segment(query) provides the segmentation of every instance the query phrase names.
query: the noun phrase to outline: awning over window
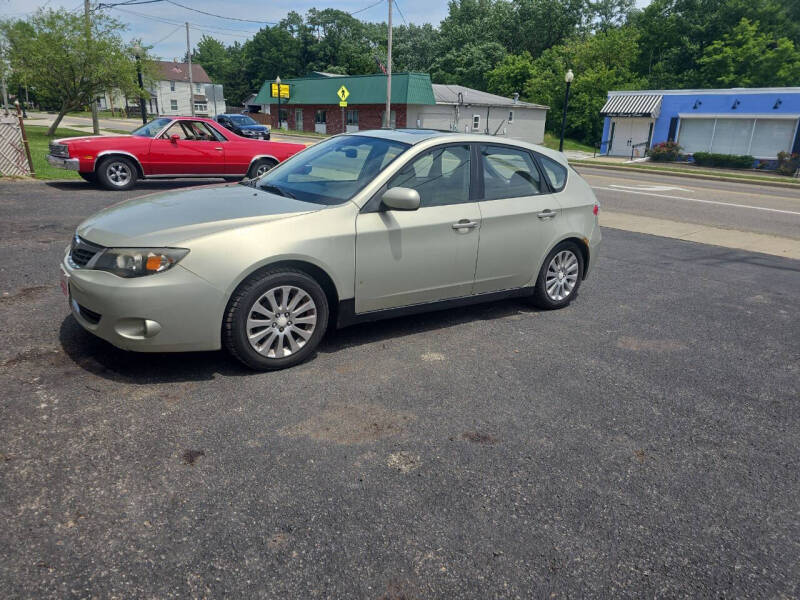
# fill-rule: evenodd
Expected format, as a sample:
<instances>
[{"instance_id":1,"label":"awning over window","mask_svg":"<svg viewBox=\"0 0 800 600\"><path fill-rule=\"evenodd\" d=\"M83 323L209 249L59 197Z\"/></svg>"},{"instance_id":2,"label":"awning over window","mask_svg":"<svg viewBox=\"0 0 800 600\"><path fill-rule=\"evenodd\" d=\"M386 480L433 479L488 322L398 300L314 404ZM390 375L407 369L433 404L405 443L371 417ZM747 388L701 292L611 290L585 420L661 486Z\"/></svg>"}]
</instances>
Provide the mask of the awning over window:
<instances>
[{"instance_id":1,"label":"awning over window","mask_svg":"<svg viewBox=\"0 0 800 600\"><path fill-rule=\"evenodd\" d=\"M646 117L657 118L660 113L662 99L663 95L624 94L611 96L601 110L600 115L606 117Z\"/></svg>"}]
</instances>

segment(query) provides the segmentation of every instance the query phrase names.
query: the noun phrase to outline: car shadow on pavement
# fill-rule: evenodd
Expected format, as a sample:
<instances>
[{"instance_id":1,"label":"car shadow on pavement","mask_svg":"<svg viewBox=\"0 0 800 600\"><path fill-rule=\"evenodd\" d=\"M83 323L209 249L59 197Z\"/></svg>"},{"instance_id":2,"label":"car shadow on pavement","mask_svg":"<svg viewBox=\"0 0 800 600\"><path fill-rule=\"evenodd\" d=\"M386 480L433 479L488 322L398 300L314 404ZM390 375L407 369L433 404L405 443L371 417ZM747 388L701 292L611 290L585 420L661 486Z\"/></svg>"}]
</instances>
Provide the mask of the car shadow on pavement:
<instances>
[{"instance_id":1,"label":"car shadow on pavement","mask_svg":"<svg viewBox=\"0 0 800 600\"><path fill-rule=\"evenodd\" d=\"M139 180L133 189L127 192L146 191L158 191L176 189L214 184L221 184L226 182L221 178L211 178L207 179L165 179ZM124 194L126 192L112 192L96 184L80 180L60 180L46 181L45 184L50 187L63 191L94 191L108 193L108 192Z\"/></svg>"},{"instance_id":2,"label":"car shadow on pavement","mask_svg":"<svg viewBox=\"0 0 800 600\"><path fill-rule=\"evenodd\" d=\"M223 351L167 353L141 353L122 350L84 330L70 313L62 322L59 332L59 340L64 353L80 368L96 376L114 381L133 384L146 384L212 380L217 376L240 376L261 374L243 366ZM523 300L506 300L454 309L361 324L338 330L329 331L317 350L318 354L337 354L355 346L417 334L432 330L441 330L467 323L505 318L515 315L532 313L538 311ZM308 362L313 362L317 356L312 356Z\"/></svg>"}]
</instances>

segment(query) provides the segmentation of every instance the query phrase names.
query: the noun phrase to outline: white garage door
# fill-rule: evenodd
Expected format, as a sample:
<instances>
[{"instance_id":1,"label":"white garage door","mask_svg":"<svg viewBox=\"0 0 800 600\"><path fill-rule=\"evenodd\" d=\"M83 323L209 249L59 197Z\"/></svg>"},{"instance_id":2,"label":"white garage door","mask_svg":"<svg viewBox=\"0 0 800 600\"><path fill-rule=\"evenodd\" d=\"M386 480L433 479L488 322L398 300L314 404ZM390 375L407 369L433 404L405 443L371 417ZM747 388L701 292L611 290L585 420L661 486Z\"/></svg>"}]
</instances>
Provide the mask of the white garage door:
<instances>
[{"instance_id":1,"label":"white garage door","mask_svg":"<svg viewBox=\"0 0 800 600\"><path fill-rule=\"evenodd\" d=\"M763 159L775 159L780 151L791 151L797 130L798 119L795 115L785 118L769 118L751 117L731 118L727 117L707 118L681 118L678 142L684 152L690 154L698 152L712 152L721 154L748 155Z\"/></svg>"}]
</instances>

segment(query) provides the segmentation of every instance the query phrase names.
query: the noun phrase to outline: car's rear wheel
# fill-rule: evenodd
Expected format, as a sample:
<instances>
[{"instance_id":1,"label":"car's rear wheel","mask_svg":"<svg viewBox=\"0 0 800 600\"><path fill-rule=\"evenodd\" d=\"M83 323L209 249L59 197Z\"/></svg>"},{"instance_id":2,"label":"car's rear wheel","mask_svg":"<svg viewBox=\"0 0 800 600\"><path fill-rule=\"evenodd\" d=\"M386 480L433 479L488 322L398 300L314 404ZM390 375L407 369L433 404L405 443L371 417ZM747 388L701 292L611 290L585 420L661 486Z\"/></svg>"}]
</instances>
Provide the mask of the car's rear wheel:
<instances>
[{"instance_id":1,"label":"car's rear wheel","mask_svg":"<svg viewBox=\"0 0 800 600\"><path fill-rule=\"evenodd\" d=\"M544 261L538 276L533 297L533 301L536 306L543 309L557 309L567 306L577 294L582 279L583 269L583 256L576 243L567 241L557 245L548 255Z\"/></svg>"},{"instance_id":2,"label":"car's rear wheel","mask_svg":"<svg viewBox=\"0 0 800 600\"><path fill-rule=\"evenodd\" d=\"M79 172L79 176L87 182L91 183L95 183L97 182L97 178L96 173L92 172Z\"/></svg>"},{"instance_id":3,"label":"car's rear wheel","mask_svg":"<svg viewBox=\"0 0 800 600\"><path fill-rule=\"evenodd\" d=\"M258 370L275 370L289 367L304 361L313 353L327 329L329 310L327 298L323 289L312 277L303 272L290 269L277 269L258 273L240 285L229 302L223 323L222 334L224 345L229 352L248 367Z\"/></svg>"},{"instance_id":4,"label":"car's rear wheel","mask_svg":"<svg viewBox=\"0 0 800 600\"><path fill-rule=\"evenodd\" d=\"M123 157L111 157L102 161L97 169L97 179L106 189L119 191L131 189L135 184L138 174L136 167L131 160Z\"/></svg>"},{"instance_id":5,"label":"car's rear wheel","mask_svg":"<svg viewBox=\"0 0 800 600\"><path fill-rule=\"evenodd\" d=\"M259 159L252 164L247 175L250 178L255 178L259 177L276 166L278 164L275 160L267 158Z\"/></svg>"}]
</instances>

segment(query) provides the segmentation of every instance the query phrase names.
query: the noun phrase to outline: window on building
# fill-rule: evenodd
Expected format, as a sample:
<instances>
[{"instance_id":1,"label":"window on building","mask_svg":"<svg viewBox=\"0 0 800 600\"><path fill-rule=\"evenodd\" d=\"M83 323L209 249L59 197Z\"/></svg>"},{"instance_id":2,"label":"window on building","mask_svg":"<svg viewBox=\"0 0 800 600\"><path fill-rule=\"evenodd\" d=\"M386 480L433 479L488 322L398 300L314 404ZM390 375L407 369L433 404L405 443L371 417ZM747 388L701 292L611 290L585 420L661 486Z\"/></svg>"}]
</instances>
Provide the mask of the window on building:
<instances>
[{"instance_id":1,"label":"window on building","mask_svg":"<svg viewBox=\"0 0 800 600\"><path fill-rule=\"evenodd\" d=\"M350 126L358 126L359 120L358 114L358 110L347 110L346 115L346 124Z\"/></svg>"},{"instance_id":2,"label":"window on building","mask_svg":"<svg viewBox=\"0 0 800 600\"><path fill-rule=\"evenodd\" d=\"M468 144L441 148L435 148L423 154L406 166L389 182L388 187L405 187L415 189L420 193L421 207L439 206L470 202L470 149Z\"/></svg>"},{"instance_id":3,"label":"window on building","mask_svg":"<svg viewBox=\"0 0 800 600\"><path fill-rule=\"evenodd\" d=\"M484 192L484 199L489 200L537 195L541 193L541 185L539 173L531 155L526 151L500 146L482 146L481 151L483 166Z\"/></svg>"},{"instance_id":4,"label":"window on building","mask_svg":"<svg viewBox=\"0 0 800 600\"><path fill-rule=\"evenodd\" d=\"M508 123L513 123L514 117L514 113L513 111L509 111L508 118Z\"/></svg>"},{"instance_id":5,"label":"window on building","mask_svg":"<svg viewBox=\"0 0 800 600\"><path fill-rule=\"evenodd\" d=\"M208 108L206 103L194 102L195 113L204 113L204 114L208 112Z\"/></svg>"},{"instance_id":6,"label":"window on building","mask_svg":"<svg viewBox=\"0 0 800 600\"><path fill-rule=\"evenodd\" d=\"M779 152L791 150L798 122L796 118L783 119L771 118L741 118L721 117L719 118L682 118L679 125L678 142L684 152L691 154L698 152L711 152L724 154L749 155L763 159L775 159Z\"/></svg>"},{"instance_id":7,"label":"window on building","mask_svg":"<svg viewBox=\"0 0 800 600\"><path fill-rule=\"evenodd\" d=\"M279 111L279 116L281 123L287 124L288 127L288 109L284 108L280 108Z\"/></svg>"},{"instance_id":8,"label":"window on building","mask_svg":"<svg viewBox=\"0 0 800 600\"><path fill-rule=\"evenodd\" d=\"M390 112L390 119L389 128L396 128L396 111L392 110ZM382 128L384 125L385 119L385 110L380 112L381 126Z\"/></svg>"},{"instance_id":9,"label":"window on building","mask_svg":"<svg viewBox=\"0 0 800 600\"><path fill-rule=\"evenodd\" d=\"M709 152L715 124L715 119L706 119L708 118L697 119L682 119L680 126L678 143L686 153L705 152Z\"/></svg>"},{"instance_id":10,"label":"window on building","mask_svg":"<svg viewBox=\"0 0 800 600\"><path fill-rule=\"evenodd\" d=\"M170 109L173 111L177 111L178 109L178 101L175 99L171 99L170 102Z\"/></svg>"},{"instance_id":11,"label":"window on building","mask_svg":"<svg viewBox=\"0 0 800 600\"><path fill-rule=\"evenodd\" d=\"M170 91L174 92L176 89L176 82L174 81L170 81Z\"/></svg>"},{"instance_id":12,"label":"window on building","mask_svg":"<svg viewBox=\"0 0 800 600\"><path fill-rule=\"evenodd\" d=\"M195 93L199 94L203 92L202 88L200 83L195 83Z\"/></svg>"},{"instance_id":13,"label":"window on building","mask_svg":"<svg viewBox=\"0 0 800 600\"><path fill-rule=\"evenodd\" d=\"M480 129L480 115L473 115L473 123L472 125L473 131L479 131Z\"/></svg>"},{"instance_id":14,"label":"window on building","mask_svg":"<svg viewBox=\"0 0 800 600\"><path fill-rule=\"evenodd\" d=\"M318 124L326 124L327 116L327 111L323 110L316 110L315 115L315 123Z\"/></svg>"}]
</instances>

